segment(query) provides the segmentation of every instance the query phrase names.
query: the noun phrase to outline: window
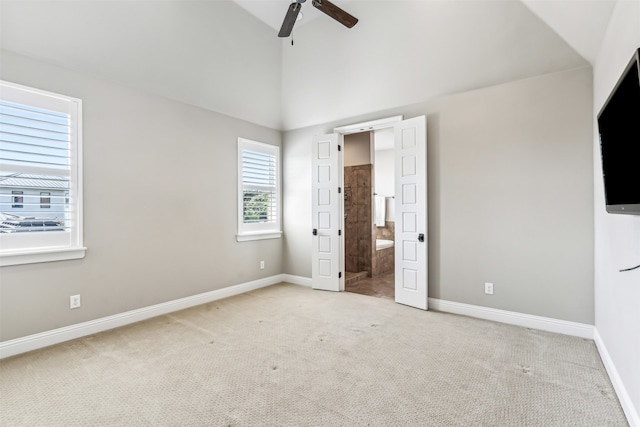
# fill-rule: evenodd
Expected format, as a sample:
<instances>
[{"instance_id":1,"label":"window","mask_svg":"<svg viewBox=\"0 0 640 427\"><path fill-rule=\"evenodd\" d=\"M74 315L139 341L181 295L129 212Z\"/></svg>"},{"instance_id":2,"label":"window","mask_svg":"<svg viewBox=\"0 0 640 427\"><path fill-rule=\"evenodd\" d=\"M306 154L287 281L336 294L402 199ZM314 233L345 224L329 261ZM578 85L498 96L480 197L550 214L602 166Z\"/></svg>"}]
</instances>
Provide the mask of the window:
<instances>
[{"instance_id":1,"label":"window","mask_svg":"<svg viewBox=\"0 0 640 427\"><path fill-rule=\"evenodd\" d=\"M0 80L0 224L0 266L80 258L84 257L85 249L82 244L82 226L81 109L81 100L14 84Z\"/></svg>"},{"instance_id":2,"label":"window","mask_svg":"<svg viewBox=\"0 0 640 427\"><path fill-rule=\"evenodd\" d=\"M279 238L282 234L281 230L280 173L279 147L239 138L238 143L238 229L237 240L242 241L275 238Z\"/></svg>"},{"instance_id":3,"label":"window","mask_svg":"<svg viewBox=\"0 0 640 427\"><path fill-rule=\"evenodd\" d=\"M40 208L43 209L50 209L50 207L51 197L48 197L52 194L49 192L40 192Z\"/></svg>"},{"instance_id":4,"label":"window","mask_svg":"<svg viewBox=\"0 0 640 427\"><path fill-rule=\"evenodd\" d=\"M15 196L12 196L12 208L16 208L19 209L23 208L24 199L22 195L23 195L23 191L19 191L13 190L12 193Z\"/></svg>"}]
</instances>

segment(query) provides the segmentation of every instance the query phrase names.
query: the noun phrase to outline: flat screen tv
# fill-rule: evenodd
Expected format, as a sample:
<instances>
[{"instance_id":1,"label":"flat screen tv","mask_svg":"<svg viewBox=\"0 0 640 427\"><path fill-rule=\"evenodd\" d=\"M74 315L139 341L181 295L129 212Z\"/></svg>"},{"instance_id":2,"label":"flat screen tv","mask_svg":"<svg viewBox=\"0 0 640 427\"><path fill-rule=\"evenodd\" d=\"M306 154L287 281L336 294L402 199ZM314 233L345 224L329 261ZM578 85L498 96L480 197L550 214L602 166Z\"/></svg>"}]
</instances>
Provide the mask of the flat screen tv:
<instances>
[{"instance_id":1,"label":"flat screen tv","mask_svg":"<svg viewBox=\"0 0 640 427\"><path fill-rule=\"evenodd\" d=\"M610 213L640 215L640 49L637 49L601 110L597 118L600 137L600 143L606 205L606 211Z\"/></svg>"}]
</instances>

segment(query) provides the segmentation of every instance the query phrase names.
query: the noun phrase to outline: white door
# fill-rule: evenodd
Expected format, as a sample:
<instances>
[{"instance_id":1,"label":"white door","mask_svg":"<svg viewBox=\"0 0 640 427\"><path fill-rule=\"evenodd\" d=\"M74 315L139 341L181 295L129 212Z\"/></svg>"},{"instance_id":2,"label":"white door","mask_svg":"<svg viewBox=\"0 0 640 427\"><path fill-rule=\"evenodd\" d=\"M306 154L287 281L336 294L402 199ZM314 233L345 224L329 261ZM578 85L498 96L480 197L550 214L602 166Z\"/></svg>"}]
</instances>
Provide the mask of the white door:
<instances>
[{"instance_id":1,"label":"white door","mask_svg":"<svg viewBox=\"0 0 640 427\"><path fill-rule=\"evenodd\" d=\"M344 219L342 215L343 204L342 195L343 164L341 146L342 137L339 133L313 137L312 172L312 230L308 231L312 233L312 288L317 289L335 291L344 290L344 272L343 239L342 232Z\"/></svg>"},{"instance_id":2,"label":"white door","mask_svg":"<svg viewBox=\"0 0 640 427\"><path fill-rule=\"evenodd\" d=\"M402 121L395 125L395 225L395 302L426 310L427 306L427 236L426 129L426 116L422 116Z\"/></svg>"}]
</instances>

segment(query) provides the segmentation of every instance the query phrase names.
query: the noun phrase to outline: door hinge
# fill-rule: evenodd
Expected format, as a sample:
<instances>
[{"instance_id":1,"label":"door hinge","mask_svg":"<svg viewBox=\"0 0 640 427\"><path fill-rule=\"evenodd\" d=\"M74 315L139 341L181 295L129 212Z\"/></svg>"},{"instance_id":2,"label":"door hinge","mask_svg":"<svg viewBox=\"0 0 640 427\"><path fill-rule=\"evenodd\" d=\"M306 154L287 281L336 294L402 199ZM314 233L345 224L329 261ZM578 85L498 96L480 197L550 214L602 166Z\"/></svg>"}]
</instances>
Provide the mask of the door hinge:
<instances>
[{"instance_id":1,"label":"door hinge","mask_svg":"<svg viewBox=\"0 0 640 427\"><path fill-rule=\"evenodd\" d=\"M341 191L341 187L338 187L338 192L340 195Z\"/></svg>"},{"instance_id":2,"label":"door hinge","mask_svg":"<svg viewBox=\"0 0 640 427\"><path fill-rule=\"evenodd\" d=\"M338 230L338 235L341 236L341 230Z\"/></svg>"},{"instance_id":3,"label":"door hinge","mask_svg":"<svg viewBox=\"0 0 640 427\"><path fill-rule=\"evenodd\" d=\"M342 272L339 272L338 278L342 278Z\"/></svg>"},{"instance_id":4,"label":"door hinge","mask_svg":"<svg viewBox=\"0 0 640 427\"><path fill-rule=\"evenodd\" d=\"M341 151L341 145L338 145L338 151Z\"/></svg>"}]
</instances>

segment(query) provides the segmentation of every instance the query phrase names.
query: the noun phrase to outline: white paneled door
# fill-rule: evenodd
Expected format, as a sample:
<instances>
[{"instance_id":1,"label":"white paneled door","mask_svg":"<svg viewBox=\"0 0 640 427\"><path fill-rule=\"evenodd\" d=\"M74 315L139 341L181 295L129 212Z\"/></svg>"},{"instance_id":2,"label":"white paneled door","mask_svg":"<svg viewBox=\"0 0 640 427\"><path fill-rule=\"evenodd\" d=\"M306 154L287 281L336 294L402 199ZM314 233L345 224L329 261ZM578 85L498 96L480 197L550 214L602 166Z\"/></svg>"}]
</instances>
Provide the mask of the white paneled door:
<instances>
[{"instance_id":1,"label":"white paneled door","mask_svg":"<svg viewBox=\"0 0 640 427\"><path fill-rule=\"evenodd\" d=\"M335 291L344 290L344 257L342 233L343 225L342 213L343 209L342 188L343 164L341 146L342 137L338 133L314 137L313 142L312 167L312 230L308 230L312 235L312 288L317 289Z\"/></svg>"},{"instance_id":2,"label":"white paneled door","mask_svg":"<svg viewBox=\"0 0 640 427\"><path fill-rule=\"evenodd\" d=\"M426 129L426 116L422 116L402 121L395 125L395 217L395 302L426 310L427 306L427 234Z\"/></svg>"}]
</instances>

